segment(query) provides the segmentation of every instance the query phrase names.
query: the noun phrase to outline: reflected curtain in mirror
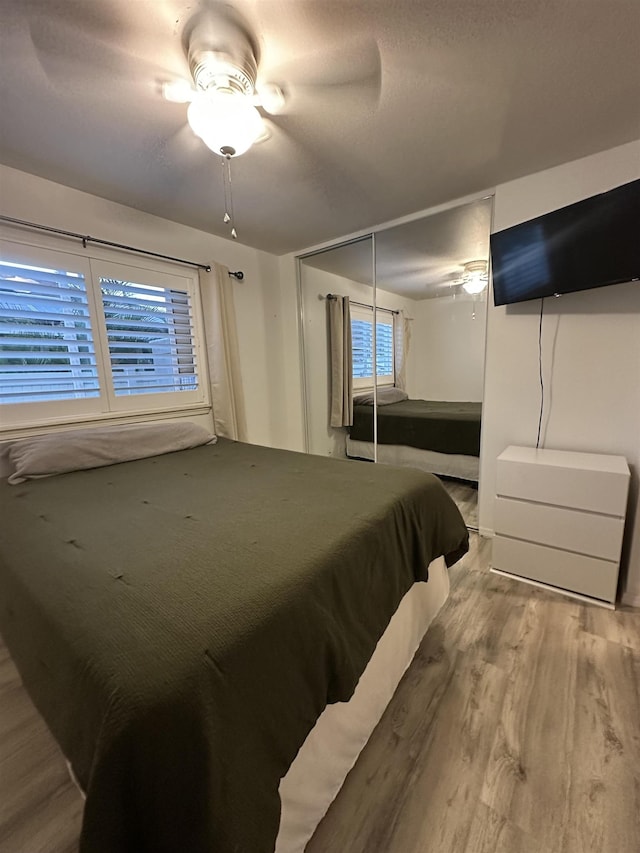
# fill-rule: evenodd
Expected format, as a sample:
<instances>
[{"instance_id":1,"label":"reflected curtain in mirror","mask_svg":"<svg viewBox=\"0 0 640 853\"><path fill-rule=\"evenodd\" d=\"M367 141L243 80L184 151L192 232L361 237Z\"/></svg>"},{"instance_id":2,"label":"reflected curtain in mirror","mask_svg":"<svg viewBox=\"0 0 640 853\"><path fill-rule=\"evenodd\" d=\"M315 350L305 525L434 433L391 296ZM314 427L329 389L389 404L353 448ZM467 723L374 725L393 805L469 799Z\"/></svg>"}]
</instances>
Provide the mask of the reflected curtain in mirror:
<instances>
[{"instance_id":1,"label":"reflected curtain in mirror","mask_svg":"<svg viewBox=\"0 0 640 853\"><path fill-rule=\"evenodd\" d=\"M205 329L211 398L215 431L217 435L240 441L247 441L246 422L233 294L233 285L230 279L228 268L212 262L210 272L199 270L201 297Z\"/></svg>"},{"instance_id":2,"label":"reflected curtain in mirror","mask_svg":"<svg viewBox=\"0 0 640 853\"><path fill-rule=\"evenodd\" d=\"M394 314L394 330L393 334L395 367L395 386L400 389L406 391L406 385L407 361L411 338L411 332L410 319L406 315L402 308L398 313Z\"/></svg>"},{"instance_id":3,"label":"reflected curtain in mirror","mask_svg":"<svg viewBox=\"0 0 640 853\"><path fill-rule=\"evenodd\" d=\"M329 295L327 299L329 330L331 384L330 409L330 426L335 427L350 426L353 422L353 414L352 347L350 305L348 297Z\"/></svg>"}]
</instances>

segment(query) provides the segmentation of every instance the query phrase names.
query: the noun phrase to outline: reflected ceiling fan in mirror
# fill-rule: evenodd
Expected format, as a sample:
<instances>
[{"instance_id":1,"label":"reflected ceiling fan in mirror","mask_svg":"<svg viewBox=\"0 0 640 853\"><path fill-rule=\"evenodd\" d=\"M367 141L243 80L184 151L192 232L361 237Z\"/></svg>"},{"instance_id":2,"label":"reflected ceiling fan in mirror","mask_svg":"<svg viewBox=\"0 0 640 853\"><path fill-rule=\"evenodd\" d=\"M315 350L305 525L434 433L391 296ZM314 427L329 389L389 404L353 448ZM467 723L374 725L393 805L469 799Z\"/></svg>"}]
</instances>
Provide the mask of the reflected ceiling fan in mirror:
<instances>
[{"instance_id":1,"label":"reflected ceiling fan in mirror","mask_svg":"<svg viewBox=\"0 0 640 853\"><path fill-rule=\"evenodd\" d=\"M487 286L488 282L488 262L485 260L474 260L464 264L462 276L452 280L451 284L456 285L461 285L464 291L471 295L477 295L483 292Z\"/></svg>"}]
</instances>

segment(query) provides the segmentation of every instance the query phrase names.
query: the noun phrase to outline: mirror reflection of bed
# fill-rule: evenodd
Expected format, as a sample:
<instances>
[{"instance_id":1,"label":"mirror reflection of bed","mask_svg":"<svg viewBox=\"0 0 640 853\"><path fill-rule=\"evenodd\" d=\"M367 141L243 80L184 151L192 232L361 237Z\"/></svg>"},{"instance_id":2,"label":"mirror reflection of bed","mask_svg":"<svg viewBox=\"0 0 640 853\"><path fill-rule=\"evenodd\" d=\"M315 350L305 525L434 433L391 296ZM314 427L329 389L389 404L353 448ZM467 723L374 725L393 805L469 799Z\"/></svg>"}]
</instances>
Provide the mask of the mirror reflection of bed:
<instances>
[{"instance_id":1,"label":"mirror reflection of bed","mask_svg":"<svg viewBox=\"0 0 640 853\"><path fill-rule=\"evenodd\" d=\"M477 500L484 362L487 275L492 198L483 198L396 226L375 231L375 235L325 250L302 259L300 280L305 360L305 385L308 452L418 468L437 474L460 508L468 527L477 529ZM335 294L350 299L353 344L353 425L346 427L330 427L331 367L326 298ZM374 408L372 352L368 377L358 358L363 343L362 329L373 322L373 304L376 308L376 404Z\"/></svg>"}]
</instances>

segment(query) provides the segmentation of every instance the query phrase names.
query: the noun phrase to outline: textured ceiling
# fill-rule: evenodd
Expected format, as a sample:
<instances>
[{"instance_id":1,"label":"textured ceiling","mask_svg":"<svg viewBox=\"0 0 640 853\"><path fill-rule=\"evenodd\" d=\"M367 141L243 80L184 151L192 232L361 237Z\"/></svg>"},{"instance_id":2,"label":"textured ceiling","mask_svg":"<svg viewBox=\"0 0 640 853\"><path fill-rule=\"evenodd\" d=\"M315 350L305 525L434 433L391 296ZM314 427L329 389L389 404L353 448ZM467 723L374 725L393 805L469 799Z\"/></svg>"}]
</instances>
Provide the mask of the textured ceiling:
<instances>
[{"instance_id":1,"label":"textured ceiling","mask_svg":"<svg viewBox=\"0 0 640 853\"><path fill-rule=\"evenodd\" d=\"M298 250L491 187L498 183L640 137L640 2L633 0L343 0L249 0L227 3L174 0L0 0L0 162L221 236L229 236L223 224L222 161L195 138L186 124L186 106L164 102L159 94L162 81L188 76L182 40L185 25L206 6L213 16L242 15L260 50L260 77L282 84L288 97L287 113L271 120L272 137L233 162L234 201L240 242L276 253Z\"/></svg>"},{"instance_id":2,"label":"textured ceiling","mask_svg":"<svg viewBox=\"0 0 640 853\"><path fill-rule=\"evenodd\" d=\"M418 300L461 292L461 286L453 282L461 278L464 263L475 260L488 260L492 201L488 198L452 208L433 215L376 232L375 260L377 288ZM373 263L372 240L368 238L305 257L304 263L350 280L371 285L373 280Z\"/></svg>"}]
</instances>

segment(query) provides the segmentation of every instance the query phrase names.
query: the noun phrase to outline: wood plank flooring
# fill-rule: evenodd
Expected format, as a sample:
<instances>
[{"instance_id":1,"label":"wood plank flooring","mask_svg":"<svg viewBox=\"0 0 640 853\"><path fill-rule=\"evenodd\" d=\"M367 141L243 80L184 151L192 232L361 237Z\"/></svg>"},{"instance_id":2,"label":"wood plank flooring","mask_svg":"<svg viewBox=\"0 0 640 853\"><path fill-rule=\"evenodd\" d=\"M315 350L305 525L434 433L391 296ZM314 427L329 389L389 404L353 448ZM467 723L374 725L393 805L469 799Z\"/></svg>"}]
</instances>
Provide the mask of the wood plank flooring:
<instances>
[{"instance_id":1,"label":"wood plank flooring","mask_svg":"<svg viewBox=\"0 0 640 853\"><path fill-rule=\"evenodd\" d=\"M0 643L0 853L76 853L82 816L83 800L70 779L63 756L21 684L18 674L5 646Z\"/></svg>"},{"instance_id":2,"label":"wood plank flooring","mask_svg":"<svg viewBox=\"0 0 640 853\"><path fill-rule=\"evenodd\" d=\"M450 598L429 631L384 716L338 796L307 847L307 853L637 853L640 849L640 611L605 611L489 573L490 542L473 534L470 553L451 571L452 589ZM76 853L83 801L69 780L63 758L25 692L5 648L0 645L0 853Z\"/></svg>"},{"instance_id":3,"label":"wood plank flooring","mask_svg":"<svg viewBox=\"0 0 640 853\"><path fill-rule=\"evenodd\" d=\"M472 485L467 482L441 477L444 486L457 505L464 519L465 523L470 530L478 531L478 492L477 485Z\"/></svg>"},{"instance_id":4,"label":"wood plank flooring","mask_svg":"<svg viewBox=\"0 0 640 853\"><path fill-rule=\"evenodd\" d=\"M640 611L607 611L488 573L490 542L473 535L471 553L452 570L452 595L429 631L382 720L307 848L309 853L633 853L640 849Z\"/></svg>"}]
</instances>

